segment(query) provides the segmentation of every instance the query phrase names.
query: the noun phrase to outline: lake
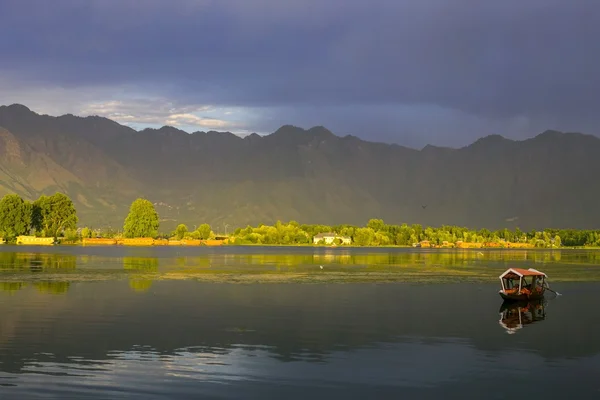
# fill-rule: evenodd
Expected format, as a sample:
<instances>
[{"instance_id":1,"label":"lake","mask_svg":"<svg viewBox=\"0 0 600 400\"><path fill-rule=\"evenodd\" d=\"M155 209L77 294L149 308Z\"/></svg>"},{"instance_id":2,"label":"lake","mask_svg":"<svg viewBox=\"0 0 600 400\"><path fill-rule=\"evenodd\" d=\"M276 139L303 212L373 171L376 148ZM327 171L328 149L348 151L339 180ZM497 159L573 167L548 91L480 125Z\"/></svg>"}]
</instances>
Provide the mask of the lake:
<instances>
[{"instance_id":1,"label":"lake","mask_svg":"<svg viewBox=\"0 0 600 400\"><path fill-rule=\"evenodd\" d=\"M452 251L448 250L225 247L221 248L21 247L2 246L0 256L0 399L74 398L83 399L251 398L329 398L505 399L534 394L543 398L600 399L600 315L594 307L600 303L600 252L572 250L556 251ZM548 273L552 285L562 296L549 295L545 301L506 309L498 295L498 275L509 266L534 267Z\"/></svg>"}]
</instances>

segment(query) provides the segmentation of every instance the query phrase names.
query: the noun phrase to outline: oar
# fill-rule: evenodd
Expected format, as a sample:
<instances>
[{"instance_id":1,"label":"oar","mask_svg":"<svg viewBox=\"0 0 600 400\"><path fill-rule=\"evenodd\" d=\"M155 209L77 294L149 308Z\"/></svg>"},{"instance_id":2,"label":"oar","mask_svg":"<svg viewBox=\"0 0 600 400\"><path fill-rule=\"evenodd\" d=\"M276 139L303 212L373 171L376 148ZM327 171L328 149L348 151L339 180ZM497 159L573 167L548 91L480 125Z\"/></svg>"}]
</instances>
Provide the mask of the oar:
<instances>
[{"instance_id":1,"label":"oar","mask_svg":"<svg viewBox=\"0 0 600 400\"><path fill-rule=\"evenodd\" d=\"M553 290L548 287L546 289L554 293L558 296L562 296L562 294L557 292Z\"/></svg>"}]
</instances>

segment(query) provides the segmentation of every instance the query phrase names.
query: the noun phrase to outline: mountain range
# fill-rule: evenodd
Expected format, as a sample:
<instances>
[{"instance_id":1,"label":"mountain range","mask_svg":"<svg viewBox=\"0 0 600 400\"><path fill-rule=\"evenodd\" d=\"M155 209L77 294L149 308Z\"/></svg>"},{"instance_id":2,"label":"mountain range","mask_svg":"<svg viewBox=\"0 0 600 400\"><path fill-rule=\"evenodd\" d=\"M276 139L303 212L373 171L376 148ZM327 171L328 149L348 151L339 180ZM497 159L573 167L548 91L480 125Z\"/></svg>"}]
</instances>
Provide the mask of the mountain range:
<instances>
[{"instance_id":1,"label":"mountain range","mask_svg":"<svg viewBox=\"0 0 600 400\"><path fill-rule=\"evenodd\" d=\"M267 136L252 134L243 138L228 132L186 132L169 126L138 131L103 117L80 117L69 114L57 117L37 114L23 105L0 106L0 194L17 193L28 199L60 191L70 196L76 204L81 224L97 227L121 227L131 201L138 197L145 197L154 203L161 218L161 230L171 229L178 223L186 223L190 229L207 221L219 232L241 226L292 220L305 223L364 225L370 218L382 218L388 223L418 223L426 225L452 225L493 229L518 227L524 230L547 228L566 228L591 229L600 227L600 213L595 209L600 193L600 139L592 135L546 131L528 140L514 141L498 135L485 136L468 146L457 149L427 146L419 150L398 145L369 142L353 136L338 137L322 126L306 130L287 125Z\"/></svg>"}]
</instances>

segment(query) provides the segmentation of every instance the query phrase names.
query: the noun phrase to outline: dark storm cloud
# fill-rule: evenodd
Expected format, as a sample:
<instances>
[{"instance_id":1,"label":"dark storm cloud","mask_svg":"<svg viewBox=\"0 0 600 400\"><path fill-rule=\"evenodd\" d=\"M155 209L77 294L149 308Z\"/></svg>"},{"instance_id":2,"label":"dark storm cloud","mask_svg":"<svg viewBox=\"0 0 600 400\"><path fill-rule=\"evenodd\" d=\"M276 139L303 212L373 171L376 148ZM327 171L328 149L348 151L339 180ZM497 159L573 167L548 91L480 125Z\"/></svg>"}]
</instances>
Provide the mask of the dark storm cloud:
<instances>
[{"instance_id":1,"label":"dark storm cloud","mask_svg":"<svg viewBox=\"0 0 600 400\"><path fill-rule=\"evenodd\" d=\"M428 110L442 108L445 120L453 124L447 132L486 126L509 130L514 118L528 119L531 130L552 123L548 128L588 129L600 122L596 112L600 99L600 1L519 0L491 1L444 0L398 1L382 0L232 0L128 1L5 0L0 3L0 70L24 81L28 79L68 87L131 85L141 92L159 94L184 103L205 103L244 107L280 107L281 114L305 122L313 115L323 115L322 121L350 131L362 114L374 132L384 132L378 137L393 140L393 132L419 131L419 118L398 119L397 115L409 116L405 107L414 107L414 114L426 122ZM314 105L331 113L315 113ZM457 116L448 117L448 111L455 111ZM267 119L256 126L269 125Z\"/></svg>"}]
</instances>

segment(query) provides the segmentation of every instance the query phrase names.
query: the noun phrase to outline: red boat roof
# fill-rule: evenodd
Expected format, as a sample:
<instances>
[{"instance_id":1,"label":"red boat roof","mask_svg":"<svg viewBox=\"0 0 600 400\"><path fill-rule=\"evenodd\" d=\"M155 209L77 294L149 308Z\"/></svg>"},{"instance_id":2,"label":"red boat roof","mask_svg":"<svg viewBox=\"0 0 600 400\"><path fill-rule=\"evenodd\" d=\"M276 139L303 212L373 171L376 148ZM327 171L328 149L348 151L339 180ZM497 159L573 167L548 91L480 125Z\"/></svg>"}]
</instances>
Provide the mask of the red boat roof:
<instances>
[{"instance_id":1,"label":"red boat roof","mask_svg":"<svg viewBox=\"0 0 600 400\"><path fill-rule=\"evenodd\" d=\"M532 269L510 268L501 275L500 278L502 278L507 275L511 273L513 273L519 276L546 276L546 274L537 270L533 269Z\"/></svg>"}]
</instances>

